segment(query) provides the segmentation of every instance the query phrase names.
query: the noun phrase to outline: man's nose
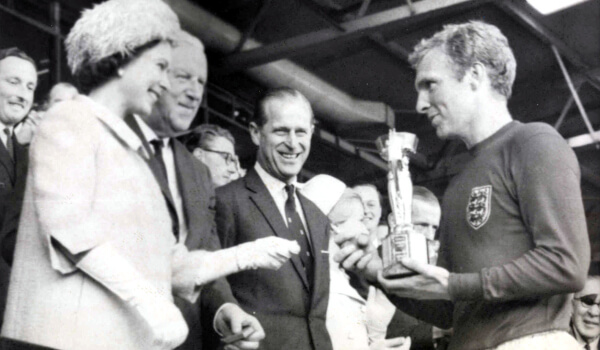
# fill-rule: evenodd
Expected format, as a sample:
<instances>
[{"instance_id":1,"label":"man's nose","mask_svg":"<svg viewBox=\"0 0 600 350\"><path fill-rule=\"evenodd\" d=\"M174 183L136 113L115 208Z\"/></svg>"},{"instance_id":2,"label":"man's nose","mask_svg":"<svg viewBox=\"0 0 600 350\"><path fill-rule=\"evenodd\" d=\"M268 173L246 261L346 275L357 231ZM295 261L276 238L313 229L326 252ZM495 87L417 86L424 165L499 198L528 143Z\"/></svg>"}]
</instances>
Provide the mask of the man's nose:
<instances>
[{"instance_id":1,"label":"man's nose","mask_svg":"<svg viewBox=\"0 0 600 350\"><path fill-rule=\"evenodd\" d=\"M588 313L589 313L594 316L600 316L600 308L599 304L594 304L588 309Z\"/></svg>"},{"instance_id":2,"label":"man's nose","mask_svg":"<svg viewBox=\"0 0 600 350\"><path fill-rule=\"evenodd\" d=\"M291 148L295 148L298 144L298 139L297 135L293 132L289 132L286 141L286 145L287 145Z\"/></svg>"},{"instance_id":3,"label":"man's nose","mask_svg":"<svg viewBox=\"0 0 600 350\"><path fill-rule=\"evenodd\" d=\"M171 87L170 82L170 81L166 72L166 70L162 75L160 80L159 85L162 90L162 94L163 93L170 90Z\"/></svg>"},{"instance_id":4,"label":"man's nose","mask_svg":"<svg viewBox=\"0 0 600 350\"><path fill-rule=\"evenodd\" d=\"M202 86L198 83L192 83L185 91L187 97L195 102L201 100L203 92Z\"/></svg>"},{"instance_id":5,"label":"man's nose","mask_svg":"<svg viewBox=\"0 0 600 350\"><path fill-rule=\"evenodd\" d=\"M430 105L429 100L429 98L426 93L422 92L419 92L416 105L416 111L423 114L427 113L427 111Z\"/></svg>"}]
</instances>

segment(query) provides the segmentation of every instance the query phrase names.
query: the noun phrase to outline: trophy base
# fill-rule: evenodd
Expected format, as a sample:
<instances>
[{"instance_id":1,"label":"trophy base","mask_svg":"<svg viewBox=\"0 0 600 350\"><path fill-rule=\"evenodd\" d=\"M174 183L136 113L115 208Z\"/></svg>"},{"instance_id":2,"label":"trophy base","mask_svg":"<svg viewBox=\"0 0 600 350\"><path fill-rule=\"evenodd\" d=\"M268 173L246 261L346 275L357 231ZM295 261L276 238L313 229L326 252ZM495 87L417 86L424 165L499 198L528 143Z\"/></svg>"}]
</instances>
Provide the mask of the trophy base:
<instances>
[{"instance_id":1,"label":"trophy base","mask_svg":"<svg viewBox=\"0 0 600 350\"><path fill-rule=\"evenodd\" d=\"M405 267L400 263L397 263L390 266L385 267L382 272L383 277L387 279L395 279L408 277L416 275L418 273Z\"/></svg>"}]
</instances>

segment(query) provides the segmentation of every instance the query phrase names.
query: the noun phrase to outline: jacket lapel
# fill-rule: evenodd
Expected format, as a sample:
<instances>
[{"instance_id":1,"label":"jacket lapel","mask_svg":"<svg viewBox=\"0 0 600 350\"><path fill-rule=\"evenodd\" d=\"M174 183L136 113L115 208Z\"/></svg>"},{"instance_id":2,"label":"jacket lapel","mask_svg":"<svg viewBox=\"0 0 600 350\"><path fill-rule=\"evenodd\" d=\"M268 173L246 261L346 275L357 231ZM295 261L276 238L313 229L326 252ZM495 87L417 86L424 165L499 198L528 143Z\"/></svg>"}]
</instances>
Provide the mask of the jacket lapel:
<instances>
[{"instance_id":1,"label":"jacket lapel","mask_svg":"<svg viewBox=\"0 0 600 350\"><path fill-rule=\"evenodd\" d=\"M261 212L272 229L275 235L285 239L296 240L298 237L294 237L287 227L274 201L266 187L254 169L251 168L245 178L246 186L250 191L250 199L257 207ZM310 290L307 278L301 263L300 259L297 255L293 255L291 261L295 269L302 281L306 289Z\"/></svg>"},{"instance_id":2,"label":"jacket lapel","mask_svg":"<svg viewBox=\"0 0 600 350\"><path fill-rule=\"evenodd\" d=\"M188 228L197 226L192 222L202 218L197 218L191 215L187 212L188 208L193 208L199 205L197 202L199 199L198 190L200 185L194 175L194 169L193 165L186 156L185 152L188 152L182 144L175 140L173 140L173 148L179 188L182 199L185 218L184 219ZM200 243L192 240L200 238L198 235L193 235L189 230L185 244L189 247L196 246Z\"/></svg>"}]
</instances>

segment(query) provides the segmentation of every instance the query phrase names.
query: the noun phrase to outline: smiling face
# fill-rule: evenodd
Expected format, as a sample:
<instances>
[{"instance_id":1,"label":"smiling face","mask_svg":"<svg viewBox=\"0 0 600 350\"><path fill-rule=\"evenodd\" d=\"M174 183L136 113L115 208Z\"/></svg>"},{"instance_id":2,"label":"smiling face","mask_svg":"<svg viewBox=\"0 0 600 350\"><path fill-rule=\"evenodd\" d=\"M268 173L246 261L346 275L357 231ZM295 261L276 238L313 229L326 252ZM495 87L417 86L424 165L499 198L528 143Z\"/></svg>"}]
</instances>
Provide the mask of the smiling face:
<instances>
[{"instance_id":1,"label":"smiling face","mask_svg":"<svg viewBox=\"0 0 600 350\"><path fill-rule=\"evenodd\" d=\"M171 61L171 45L166 42L161 42L155 46L143 51L139 56L135 58L121 69L120 80L120 90L124 97L127 113L137 114L143 117L150 114L154 105L160 98L163 93L169 90L170 86L167 75L167 70Z\"/></svg>"},{"instance_id":2,"label":"smiling face","mask_svg":"<svg viewBox=\"0 0 600 350\"><path fill-rule=\"evenodd\" d=\"M358 194L361 198L364 204L365 210L365 223L368 229L371 230L377 227L379 223L382 214L382 210L379 193L377 191L373 186L367 185L361 185L353 188Z\"/></svg>"},{"instance_id":3,"label":"smiling face","mask_svg":"<svg viewBox=\"0 0 600 350\"><path fill-rule=\"evenodd\" d=\"M425 114L436 131L437 136L442 139L449 139L458 138L464 140L468 137L473 115L475 111L474 92L470 83L469 70L462 79L458 80L454 71L449 57L439 48L434 48L428 52L417 66L415 85L418 93L418 98L416 108L417 112Z\"/></svg>"},{"instance_id":4,"label":"smiling face","mask_svg":"<svg viewBox=\"0 0 600 350\"><path fill-rule=\"evenodd\" d=\"M270 175L286 183L293 181L302 168L309 154L313 129L311 108L307 102L299 97L286 96L267 100L265 108L267 120L260 128L255 122L250 123L250 129L252 140L258 147L258 162Z\"/></svg>"},{"instance_id":5,"label":"smiling face","mask_svg":"<svg viewBox=\"0 0 600 350\"><path fill-rule=\"evenodd\" d=\"M26 60L16 57L9 56L0 61L0 122L6 126L11 126L22 120L30 110L33 103L35 89L37 85L37 73L33 64Z\"/></svg>"},{"instance_id":6,"label":"smiling face","mask_svg":"<svg viewBox=\"0 0 600 350\"><path fill-rule=\"evenodd\" d=\"M207 62L203 51L190 44L184 43L173 49L173 59L169 73L169 79L171 87L168 93L163 94L153 113L148 123L159 136L174 136L176 133L187 130L195 117L201 104L205 86L207 79Z\"/></svg>"},{"instance_id":7,"label":"smiling face","mask_svg":"<svg viewBox=\"0 0 600 350\"><path fill-rule=\"evenodd\" d=\"M586 342L590 342L600 335L600 310L598 304L600 301L600 278L589 278L586 283L584 289L576 294L573 302L573 310L572 321L576 333L575 335L578 340ZM587 305L581 300L576 299L595 294L594 305ZM587 297L591 300L593 298Z\"/></svg>"}]
</instances>

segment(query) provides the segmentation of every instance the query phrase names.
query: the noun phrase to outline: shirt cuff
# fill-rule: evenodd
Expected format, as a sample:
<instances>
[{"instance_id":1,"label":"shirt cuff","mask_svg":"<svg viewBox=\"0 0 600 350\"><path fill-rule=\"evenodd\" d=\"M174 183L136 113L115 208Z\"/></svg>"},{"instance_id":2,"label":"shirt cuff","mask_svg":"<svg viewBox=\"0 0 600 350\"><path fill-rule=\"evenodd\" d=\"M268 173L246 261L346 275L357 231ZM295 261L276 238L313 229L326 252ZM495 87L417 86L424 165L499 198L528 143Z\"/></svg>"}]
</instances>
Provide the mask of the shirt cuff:
<instances>
[{"instance_id":1,"label":"shirt cuff","mask_svg":"<svg viewBox=\"0 0 600 350\"><path fill-rule=\"evenodd\" d=\"M215 314L213 321L213 328L218 335L222 337L223 335L217 326L217 321L219 314L222 310L222 309L228 305L236 305L236 304L229 302L227 303L225 303L218 308Z\"/></svg>"},{"instance_id":2,"label":"shirt cuff","mask_svg":"<svg viewBox=\"0 0 600 350\"><path fill-rule=\"evenodd\" d=\"M455 301L478 300L483 299L483 287L479 273L463 273L461 274L451 273L449 277L448 286L448 291L452 300Z\"/></svg>"}]
</instances>

